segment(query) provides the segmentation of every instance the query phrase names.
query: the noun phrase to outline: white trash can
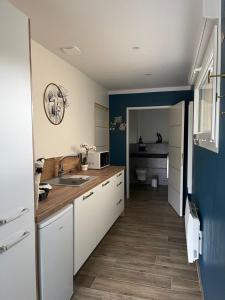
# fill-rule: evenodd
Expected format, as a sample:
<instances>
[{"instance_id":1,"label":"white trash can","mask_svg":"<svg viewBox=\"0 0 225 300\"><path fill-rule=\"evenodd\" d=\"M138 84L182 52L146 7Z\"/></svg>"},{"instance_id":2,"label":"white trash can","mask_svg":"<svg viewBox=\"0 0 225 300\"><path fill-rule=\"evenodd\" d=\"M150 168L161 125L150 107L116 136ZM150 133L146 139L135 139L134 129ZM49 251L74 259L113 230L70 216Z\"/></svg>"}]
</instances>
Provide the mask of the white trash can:
<instances>
[{"instance_id":1,"label":"white trash can","mask_svg":"<svg viewBox=\"0 0 225 300\"><path fill-rule=\"evenodd\" d=\"M158 186L158 176L152 176L151 184L152 188L157 188Z\"/></svg>"}]
</instances>

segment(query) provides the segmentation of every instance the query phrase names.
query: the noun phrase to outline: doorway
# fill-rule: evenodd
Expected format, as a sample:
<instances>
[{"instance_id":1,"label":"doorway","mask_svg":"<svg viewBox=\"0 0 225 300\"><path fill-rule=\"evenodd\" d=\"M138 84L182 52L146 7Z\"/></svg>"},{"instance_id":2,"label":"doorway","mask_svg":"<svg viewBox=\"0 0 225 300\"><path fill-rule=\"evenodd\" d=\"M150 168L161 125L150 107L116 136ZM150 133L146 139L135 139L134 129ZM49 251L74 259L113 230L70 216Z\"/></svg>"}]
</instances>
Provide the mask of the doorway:
<instances>
[{"instance_id":1,"label":"doorway","mask_svg":"<svg viewBox=\"0 0 225 300\"><path fill-rule=\"evenodd\" d=\"M160 170L155 170L157 174L154 174L154 167L153 169L152 164L160 162L158 158L155 154L155 159L150 155L162 152L165 156L168 152L168 128L169 124L168 115L170 106L151 106L147 107L131 107L127 108L127 128L126 163L127 171L126 175L127 183L126 190L128 199L130 196L130 188L131 184L138 183L136 171L137 169L141 170L142 169L146 171L146 177L145 184L150 185L151 177L155 175L158 176ZM162 143L156 144L157 138L157 131L162 137ZM167 177L167 173L164 169L163 175L160 179L162 184L163 178ZM167 163L163 161L162 162L167 169ZM141 139L143 146L139 144L139 139ZM168 180L164 180L165 184ZM150 164L150 166L146 165Z\"/></svg>"},{"instance_id":2,"label":"doorway","mask_svg":"<svg viewBox=\"0 0 225 300\"><path fill-rule=\"evenodd\" d=\"M168 201L180 217L183 213L183 168L184 136L184 115L185 107L184 100L174 105L170 106L131 107L127 107L127 125L126 148L126 165L127 169L126 176L126 197L130 198L130 187L132 183L143 183L150 187L154 178L159 185L168 185Z\"/></svg>"}]
</instances>

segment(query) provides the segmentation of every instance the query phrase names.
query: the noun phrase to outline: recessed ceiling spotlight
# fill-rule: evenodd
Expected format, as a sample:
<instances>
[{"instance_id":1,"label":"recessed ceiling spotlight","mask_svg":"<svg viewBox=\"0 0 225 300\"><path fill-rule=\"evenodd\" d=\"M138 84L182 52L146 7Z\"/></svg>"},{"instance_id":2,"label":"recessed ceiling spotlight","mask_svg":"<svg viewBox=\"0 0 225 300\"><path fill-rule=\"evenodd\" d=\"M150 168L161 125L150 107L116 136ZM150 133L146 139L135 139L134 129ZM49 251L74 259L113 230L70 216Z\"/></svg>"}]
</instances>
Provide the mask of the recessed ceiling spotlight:
<instances>
[{"instance_id":1,"label":"recessed ceiling spotlight","mask_svg":"<svg viewBox=\"0 0 225 300\"><path fill-rule=\"evenodd\" d=\"M81 55L82 53L81 49L77 46L68 46L64 47L60 48L60 49L63 53L68 55L72 55L76 54L77 55Z\"/></svg>"},{"instance_id":2,"label":"recessed ceiling spotlight","mask_svg":"<svg viewBox=\"0 0 225 300\"><path fill-rule=\"evenodd\" d=\"M147 73L143 75L147 76L151 76L153 74L149 73Z\"/></svg>"},{"instance_id":3,"label":"recessed ceiling spotlight","mask_svg":"<svg viewBox=\"0 0 225 300\"><path fill-rule=\"evenodd\" d=\"M134 46L133 45L132 50L140 50L140 47L138 46Z\"/></svg>"}]
</instances>

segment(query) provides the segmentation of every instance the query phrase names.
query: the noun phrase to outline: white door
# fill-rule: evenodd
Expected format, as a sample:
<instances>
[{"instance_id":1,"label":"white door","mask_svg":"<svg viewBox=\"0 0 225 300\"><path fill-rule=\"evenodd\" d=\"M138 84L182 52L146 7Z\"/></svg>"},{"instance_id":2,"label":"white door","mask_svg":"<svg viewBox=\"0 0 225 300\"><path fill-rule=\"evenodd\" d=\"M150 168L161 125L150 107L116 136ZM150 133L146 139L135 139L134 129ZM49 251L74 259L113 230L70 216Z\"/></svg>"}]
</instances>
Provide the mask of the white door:
<instances>
[{"instance_id":1,"label":"white door","mask_svg":"<svg viewBox=\"0 0 225 300\"><path fill-rule=\"evenodd\" d=\"M171 106L169 116L169 170L168 193L168 201L180 217L183 215L183 167L184 135L184 122L185 106L185 102L183 101L175 105Z\"/></svg>"}]
</instances>

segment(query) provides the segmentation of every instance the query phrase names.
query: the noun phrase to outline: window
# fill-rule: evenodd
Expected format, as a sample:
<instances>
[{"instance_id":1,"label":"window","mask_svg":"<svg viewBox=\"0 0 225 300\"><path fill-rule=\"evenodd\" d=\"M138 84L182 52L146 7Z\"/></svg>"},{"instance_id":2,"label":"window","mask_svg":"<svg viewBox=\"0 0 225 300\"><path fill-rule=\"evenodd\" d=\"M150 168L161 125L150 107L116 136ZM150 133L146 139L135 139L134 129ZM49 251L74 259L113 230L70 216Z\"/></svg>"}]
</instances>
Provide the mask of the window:
<instances>
[{"instance_id":1,"label":"window","mask_svg":"<svg viewBox=\"0 0 225 300\"><path fill-rule=\"evenodd\" d=\"M104 151L109 149L109 109L106 107L95 103L95 147L96 145L98 151Z\"/></svg>"},{"instance_id":2,"label":"window","mask_svg":"<svg viewBox=\"0 0 225 300\"><path fill-rule=\"evenodd\" d=\"M214 76L219 72L218 63L218 26L215 26L206 50L204 56L201 69L198 76L195 84L194 105L195 114L194 117L194 140L195 144L213 151L218 152L219 112L219 103L217 95L217 89L218 89L220 80Z\"/></svg>"}]
</instances>

